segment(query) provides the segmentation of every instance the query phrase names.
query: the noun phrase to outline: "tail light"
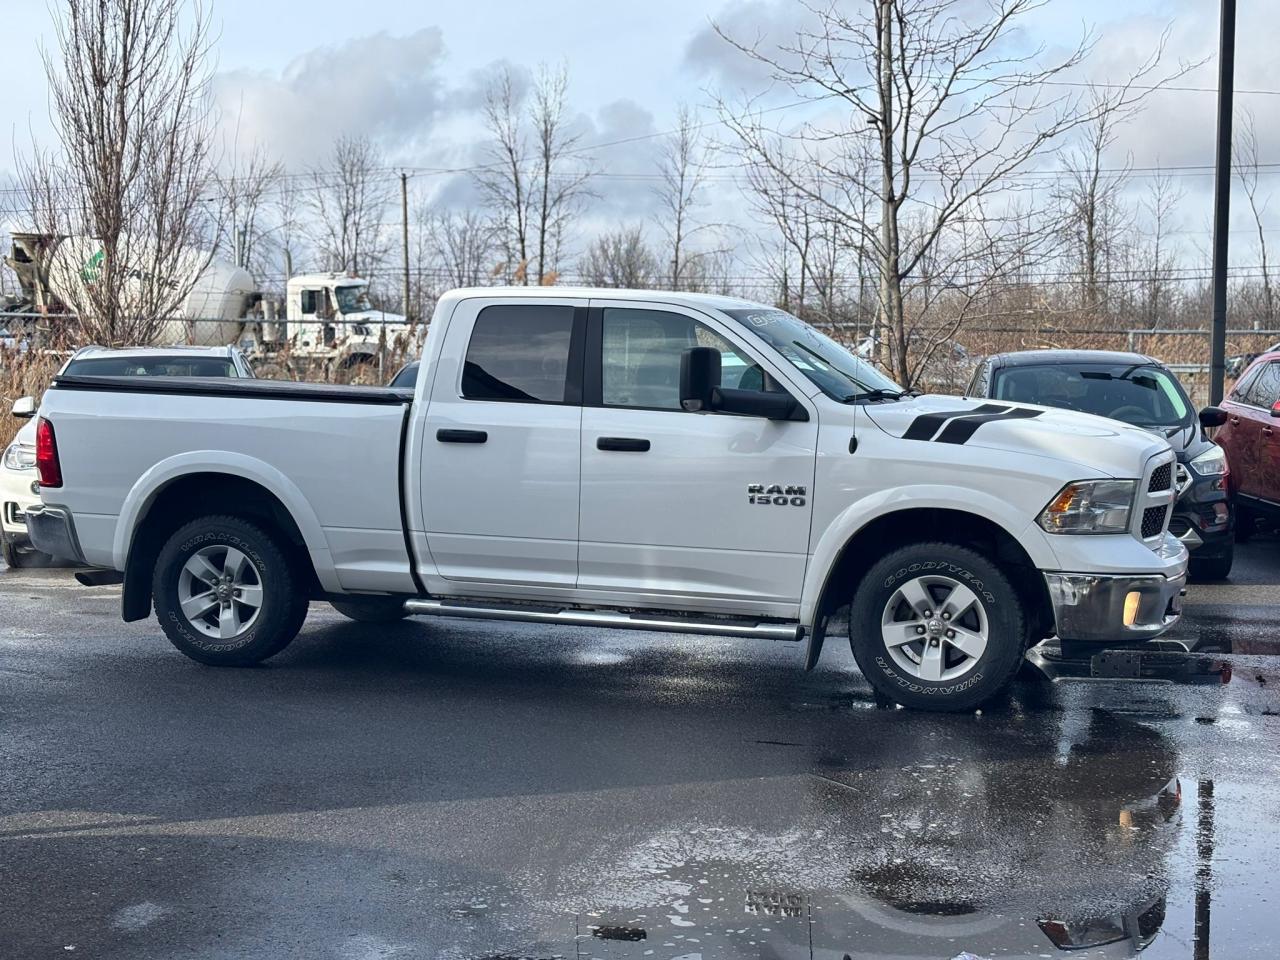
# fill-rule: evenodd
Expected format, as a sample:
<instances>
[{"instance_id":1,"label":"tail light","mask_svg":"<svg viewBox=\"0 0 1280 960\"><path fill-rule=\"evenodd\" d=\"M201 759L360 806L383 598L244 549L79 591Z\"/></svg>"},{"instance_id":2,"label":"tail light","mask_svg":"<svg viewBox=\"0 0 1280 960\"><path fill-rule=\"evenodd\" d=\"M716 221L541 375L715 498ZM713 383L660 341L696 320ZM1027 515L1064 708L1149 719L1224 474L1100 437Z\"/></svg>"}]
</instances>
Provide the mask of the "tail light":
<instances>
[{"instance_id":1,"label":"tail light","mask_svg":"<svg viewBox=\"0 0 1280 960\"><path fill-rule=\"evenodd\" d=\"M36 463L40 486L50 488L61 488L63 481L53 426L46 418L40 418L37 425L36 448Z\"/></svg>"}]
</instances>

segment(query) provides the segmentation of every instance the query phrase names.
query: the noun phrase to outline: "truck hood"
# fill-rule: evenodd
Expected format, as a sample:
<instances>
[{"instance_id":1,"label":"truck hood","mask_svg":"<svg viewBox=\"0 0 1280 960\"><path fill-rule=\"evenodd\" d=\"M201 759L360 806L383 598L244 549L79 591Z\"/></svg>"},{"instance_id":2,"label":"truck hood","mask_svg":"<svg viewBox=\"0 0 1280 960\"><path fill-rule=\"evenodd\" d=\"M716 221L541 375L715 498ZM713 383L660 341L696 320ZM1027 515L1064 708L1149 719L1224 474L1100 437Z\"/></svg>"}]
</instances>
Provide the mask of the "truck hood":
<instances>
[{"instance_id":1,"label":"truck hood","mask_svg":"<svg viewBox=\"0 0 1280 960\"><path fill-rule=\"evenodd\" d=\"M968 446L1026 454L1079 464L1107 477L1140 477L1148 458L1170 447L1167 441L1144 430L1107 418L1049 407L927 394L910 400L866 405L867 416L881 429L894 437L942 445L961 444Z\"/></svg>"}]
</instances>

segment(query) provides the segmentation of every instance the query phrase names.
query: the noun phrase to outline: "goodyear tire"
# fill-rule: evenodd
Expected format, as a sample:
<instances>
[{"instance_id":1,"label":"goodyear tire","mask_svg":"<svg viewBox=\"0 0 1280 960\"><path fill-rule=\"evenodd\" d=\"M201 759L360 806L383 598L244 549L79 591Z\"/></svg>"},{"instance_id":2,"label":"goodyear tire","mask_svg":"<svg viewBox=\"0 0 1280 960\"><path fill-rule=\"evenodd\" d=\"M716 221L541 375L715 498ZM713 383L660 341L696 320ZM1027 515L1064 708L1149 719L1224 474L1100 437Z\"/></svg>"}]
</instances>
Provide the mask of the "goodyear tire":
<instances>
[{"instance_id":1,"label":"goodyear tire","mask_svg":"<svg viewBox=\"0 0 1280 960\"><path fill-rule=\"evenodd\" d=\"M396 597L353 597L340 600L330 600L331 604L337 612L354 621L366 623L390 623L398 621L408 616L404 609L404 600Z\"/></svg>"},{"instance_id":2,"label":"goodyear tire","mask_svg":"<svg viewBox=\"0 0 1280 960\"><path fill-rule=\"evenodd\" d=\"M1002 691L1011 681L1023 660L1027 634L1026 619L1018 593L1002 572L984 556L968 548L943 542L909 545L893 551L871 567L859 585L850 605L850 632L852 651L862 672L879 694L904 706L939 711L972 710Z\"/></svg>"},{"instance_id":3,"label":"goodyear tire","mask_svg":"<svg viewBox=\"0 0 1280 960\"><path fill-rule=\"evenodd\" d=\"M166 635L176 648L195 661L214 666L245 666L261 662L284 649L296 635L306 617L308 603L289 557L276 535L255 524L238 518L222 515L201 517L183 526L171 536L160 551L154 575L153 592L157 617Z\"/></svg>"}]
</instances>

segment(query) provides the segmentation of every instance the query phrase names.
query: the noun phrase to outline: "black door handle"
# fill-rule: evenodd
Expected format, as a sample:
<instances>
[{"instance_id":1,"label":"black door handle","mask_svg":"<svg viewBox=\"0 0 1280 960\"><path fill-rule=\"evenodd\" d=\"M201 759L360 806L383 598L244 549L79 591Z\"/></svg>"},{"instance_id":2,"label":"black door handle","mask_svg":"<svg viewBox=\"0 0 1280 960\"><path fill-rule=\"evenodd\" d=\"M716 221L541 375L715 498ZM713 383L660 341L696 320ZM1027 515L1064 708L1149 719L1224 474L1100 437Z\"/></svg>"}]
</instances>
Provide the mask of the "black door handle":
<instances>
[{"instance_id":1,"label":"black door handle","mask_svg":"<svg viewBox=\"0 0 1280 960\"><path fill-rule=\"evenodd\" d=\"M651 446L649 439L620 437L599 437L596 444L598 450L603 450L633 452L648 452Z\"/></svg>"},{"instance_id":2,"label":"black door handle","mask_svg":"<svg viewBox=\"0 0 1280 960\"><path fill-rule=\"evenodd\" d=\"M439 429L435 436L439 442L480 444L487 442L487 432L477 430L455 429Z\"/></svg>"}]
</instances>

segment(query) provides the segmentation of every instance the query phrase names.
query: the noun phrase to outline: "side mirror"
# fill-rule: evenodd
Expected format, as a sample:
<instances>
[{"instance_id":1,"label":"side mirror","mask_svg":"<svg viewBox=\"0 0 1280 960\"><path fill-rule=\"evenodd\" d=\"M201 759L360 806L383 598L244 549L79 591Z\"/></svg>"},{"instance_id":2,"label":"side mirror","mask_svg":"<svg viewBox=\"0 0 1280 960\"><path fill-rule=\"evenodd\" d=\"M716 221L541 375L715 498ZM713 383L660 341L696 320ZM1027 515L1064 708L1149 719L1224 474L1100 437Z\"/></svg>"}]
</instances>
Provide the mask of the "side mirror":
<instances>
[{"instance_id":1,"label":"side mirror","mask_svg":"<svg viewBox=\"0 0 1280 960\"><path fill-rule=\"evenodd\" d=\"M713 408L713 391L719 387L721 380L721 355L718 350L708 347L696 347L685 350L681 356L680 375L680 401L683 409L690 412L709 411Z\"/></svg>"},{"instance_id":2,"label":"side mirror","mask_svg":"<svg viewBox=\"0 0 1280 960\"><path fill-rule=\"evenodd\" d=\"M13 403L11 411L12 416L21 419L30 419L36 414L36 404L34 398L29 396L25 396L20 398Z\"/></svg>"},{"instance_id":3,"label":"side mirror","mask_svg":"<svg viewBox=\"0 0 1280 960\"><path fill-rule=\"evenodd\" d=\"M777 420L807 419L807 415L797 417L797 410L804 411L788 393L737 389L721 387L721 356L719 351L709 347L697 347L686 350L681 357L680 382L680 405L687 411L720 411Z\"/></svg>"},{"instance_id":4,"label":"side mirror","mask_svg":"<svg viewBox=\"0 0 1280 960\"><path fill-rule=\"evenodd\" d=\"M1270 415L1274 418L1280 418L1280 401L1278 401L1271 406Z\"/></svg>"},{"instance_id":5,"label":"side mirror","mask_svg":"<svg viewBox=\"0 0 1280 960\"><path fill-rule=\"evenodd\" d=\"M1228 416L1227 412L1222 408L1215 406L1206 406L1199 412L1199 421L1202 426L1206 428L1214 428L1219 427L1226 423ZM1273 415L1276 415L1273 410Z\"/></svg>"}]
</instances>

